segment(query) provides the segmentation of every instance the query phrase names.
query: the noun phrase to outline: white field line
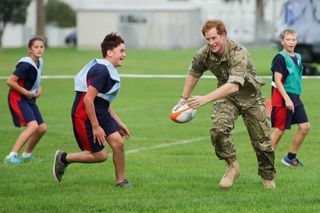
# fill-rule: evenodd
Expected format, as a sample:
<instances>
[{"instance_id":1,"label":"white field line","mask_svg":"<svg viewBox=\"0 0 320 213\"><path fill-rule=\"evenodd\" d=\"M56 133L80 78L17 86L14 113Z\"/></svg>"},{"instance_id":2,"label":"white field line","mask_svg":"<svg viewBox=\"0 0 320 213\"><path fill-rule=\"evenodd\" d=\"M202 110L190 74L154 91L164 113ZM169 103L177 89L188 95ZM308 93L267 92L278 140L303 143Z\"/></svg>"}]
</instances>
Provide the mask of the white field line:
<instances>
[{"instance_id":1,"label":"white field line","mask_svg":"<svg viewBox=\"0 0 320 213\"><path fill-rule=\"evenodd\" d=\"M209 136L193 138L188 140L182 140L175 142L159 144L149 147L142 147L134 149L126 150L125 153L128 154L136 153L145 151L149 150L165 148L179 145L183 145L197 142L205 140L210 140L210 136L208 135ZM233 134L233 135L241 133L247 130L245 129L240 129L231 133ZM151 138L150 140L152 140Z\"/></svg>"},{"instance_id":2,"label":"white field line","mask_svg":"<svg viewBox=\"0 0 320 213\"><path fill-rule=\"evenodd\" d=\"M187 74L185 75L180 75L162 74L120 74L120 77L125 78L154 78L165 79L170 78L168 79L182 78L182 79L186 78ZM72 75L44 75L43 74L42 79L72 79L75 77ZM320 79L320 76L303 76L303 79ZM207 79L215 79L215 76L209 75L205 75L200 78ZM0 76L0 80L4 80L8 78L8 76ZM271 79L271 76L259 76L262 77L264 79Z\"/></svg>"},{"instance_id":3,"label":"white field line","mask_svg":"<svg viewBox=\"0 0 320 213\"><path fill-rule=\"evenodd\" d=\"M182 140L177 142L169 143L160 144L153 146L146 148L148 147L142 147L134 149L132 149L125 151L126 154L135 153L144 151L149 150L162 148L174 146L178 145L182 145L196 142L201 141L205 139L209 139L209 136L205 137L200 137L187 140Z\"/></svg>"}]
</instances>

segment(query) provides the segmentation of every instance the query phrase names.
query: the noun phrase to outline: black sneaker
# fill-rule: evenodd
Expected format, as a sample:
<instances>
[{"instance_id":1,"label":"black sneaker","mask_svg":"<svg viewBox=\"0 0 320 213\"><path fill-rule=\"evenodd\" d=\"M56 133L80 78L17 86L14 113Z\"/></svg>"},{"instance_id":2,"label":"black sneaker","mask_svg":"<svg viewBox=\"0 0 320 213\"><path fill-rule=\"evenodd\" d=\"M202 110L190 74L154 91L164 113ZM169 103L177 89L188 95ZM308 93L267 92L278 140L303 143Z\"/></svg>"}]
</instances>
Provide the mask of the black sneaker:
<instances>
[{"instance_id":1,"label":"black sneaker","mask_svg":"<svg viewBox=\"0 0 320 213\"><path fill-rule=\"evenodd\" d=\"M53 174L56 180L59 182L62 180L62 177L67 166L67 165L64 164L61 160L62 154L64 153L63 151L57 150L54 157L53 170Z\"/></svg>"},{"instance_id":2,"label":"black sneaker","mask_svg":"<svg viewBox=\"0 0 320 213\"><path fill-rule=\"evenodd\" d=\"M128 188L132 186L130 184L128 180L129 179L125 179L121 182L116 184L116 187L124 188Z\"/></svg>"}]
</instances>

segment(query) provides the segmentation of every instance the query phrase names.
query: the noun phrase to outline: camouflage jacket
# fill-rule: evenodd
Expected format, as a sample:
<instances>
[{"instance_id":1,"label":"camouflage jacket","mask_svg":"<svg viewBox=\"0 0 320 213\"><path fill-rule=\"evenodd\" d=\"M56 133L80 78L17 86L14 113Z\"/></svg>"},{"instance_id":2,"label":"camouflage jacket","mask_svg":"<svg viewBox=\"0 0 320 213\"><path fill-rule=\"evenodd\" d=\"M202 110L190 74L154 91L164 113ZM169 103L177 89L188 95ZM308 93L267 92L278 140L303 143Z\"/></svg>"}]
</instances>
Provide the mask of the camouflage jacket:
<instances>
[{"instance_id":1,"label":"camouflage jacket","mask_svg":"<svg viewBox=\"0 0 320 213\"><path fill-rule=\"evenodd\" d=\"M258 93L260 93L260 87L265 84L262 79L258 77L252 63L248 52L245 47L236 42L231 40L227 40L227 45L221 58L216 56L210 49L207 45L203 47L195 54L192 62L189 68L190 74L196 77L201 77L205 71L211 71L216 77L218 81L217 86L218 87L228 82L232 83L236 83L240 85L240 90L235 93L230 95L229 98L237 100L234 101L239 102L246 103L246 99L254 96Z\"/></svg>"}]
</instances>

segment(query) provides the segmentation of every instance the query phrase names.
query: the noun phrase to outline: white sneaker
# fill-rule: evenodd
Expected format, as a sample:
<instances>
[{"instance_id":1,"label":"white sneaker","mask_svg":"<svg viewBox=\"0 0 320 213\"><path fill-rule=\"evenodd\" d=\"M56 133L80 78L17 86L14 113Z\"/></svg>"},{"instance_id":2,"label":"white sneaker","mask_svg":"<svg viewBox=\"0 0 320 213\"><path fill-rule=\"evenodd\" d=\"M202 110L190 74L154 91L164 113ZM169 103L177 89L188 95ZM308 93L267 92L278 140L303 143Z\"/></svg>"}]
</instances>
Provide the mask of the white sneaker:
<instances>
[{"instance_id":1,"label":"white sneaker","mask_svg":"<svg viewBox=\"0 0 320 213\"><path fill-rule=\"evenodd\" d=\"M24 161L19 157L21 156L16 155L8 156L10 155L6 156L5 160L4 161L5 164L20 164Z\"/></svg>"}]
</instances>

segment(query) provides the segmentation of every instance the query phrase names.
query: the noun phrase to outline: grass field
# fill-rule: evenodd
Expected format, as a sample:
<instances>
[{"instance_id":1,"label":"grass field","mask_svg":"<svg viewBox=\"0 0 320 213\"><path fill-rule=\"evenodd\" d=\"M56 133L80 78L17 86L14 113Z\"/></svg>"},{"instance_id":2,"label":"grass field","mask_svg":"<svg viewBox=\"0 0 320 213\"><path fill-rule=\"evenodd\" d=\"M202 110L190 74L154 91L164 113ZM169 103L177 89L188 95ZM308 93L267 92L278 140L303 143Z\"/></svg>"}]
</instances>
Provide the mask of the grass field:
<instances>
[{"instance_id":1,"label":"grass field","mask_svg":"<svg viewBox=\"0 0 320 213\"><path fill-rule=\"evenodd\" d=\"M125 66L119 70L123 70L123 73L136 74L149 74L147 73L156 74L185 74L196 50L172 50L168 51L160 50L127 50L127 56ZM102 54L98 51L77 51L72 48L47 48L44 56L45 66L44 75L53 75L76 74L91 58L100 58ZM26 48L10 48L8 49L4 49L0 54L0 76L10 75L19 58L26 54ZM261 50L253 48L250 52L257 69L257 73L261 75L270 75L270 64L273 56L277 51L273 49L265 49Z\"/></svg>"},{"instance_id":2,"label":"grass field","mask_svg":"<svg viewBox=\"0 0 320 213\"><path fill-rule=\"evenodd\" d=\"M319 188L320 178L319 158L320 154L319 131L320 120L319 111L320 100L318 92L320 88L318 79L305 79L303 98L312 128L301 149L299 158L305 165L305 169L292 169L284 166L279 162L288 149L296 127L286 133L276 152L277 186L276 190L264 190L257 172L257 162L241 117L233 132L242 174L231 190L222 191L217 187L226 165L215 157L208 132L211 125L209 104L199 109L195 119L189 123L180 125L169 121L169 113L172 107L178 101L185 79L144 79L122 78L122 86L119 96L112 106L131 131L133 136L131 140L126 142L126 173L133 186L129 189L119 189L114 187L114 168L112 162L112 154L109 147L110 156L107 162L92 165L74 164L68 167L62 183L56 183L52 175L52 165L54 152L59 149L71 152L79 151L72 133L70 111L74 96L72 79L46 79L42 81L43 93L38 103L48 127L48 131L34 152L37 161L16 166L10 166L0 163L0 212L318 212L320 208ZM120 73L167 74L182 74L186 72L194 51L145 51L129 50L127 54L128 58ZM91 57L99 57L100 53L89 51L78 52L73 49L48 49L45 56L45 75L74 75ZM0 80L0 159L3 160L10 150L20 130L13 127L6 99L8 89L4 80ZM24 49L5 49L0 55L0 76L6 76L11 73L16 62L24 53ZM261 75L269 75L269 63L276 50L253 50L254 62ZM215 80L202 79L193 94L203 94L215 88ZM270 83L267 79L263 90L264 96L269 97Z\"/></svg>"}]
</instances>

